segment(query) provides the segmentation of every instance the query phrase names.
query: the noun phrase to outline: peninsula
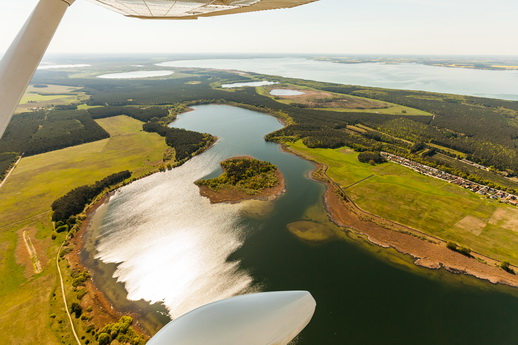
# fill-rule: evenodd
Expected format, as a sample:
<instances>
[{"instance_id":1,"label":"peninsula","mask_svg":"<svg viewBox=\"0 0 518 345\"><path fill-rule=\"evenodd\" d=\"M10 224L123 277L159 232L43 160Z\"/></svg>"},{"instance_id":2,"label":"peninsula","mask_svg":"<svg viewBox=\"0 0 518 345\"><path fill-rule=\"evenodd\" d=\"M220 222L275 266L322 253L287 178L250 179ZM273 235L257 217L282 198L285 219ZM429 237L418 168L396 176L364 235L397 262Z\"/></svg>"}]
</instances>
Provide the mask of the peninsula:
<instances>
[{"instance_id":1,"label":"peninsula","mask_svg":"<svg viewBox=\"0 0 518 345\"><path fill-rule=\"evenodd\" d=\"M213 203L218 203L225 202L236 203L245 200L257 199L266 200L273 200L284 192L285 186L283 175L276 166L268 162L258 160L252 157L246 156L242 157L235 157L225 160L220 163L224 173L217 177L210 179L202 179L195 182L199 186L201 195L207 197Z\"/></svg>"}]
</instances>

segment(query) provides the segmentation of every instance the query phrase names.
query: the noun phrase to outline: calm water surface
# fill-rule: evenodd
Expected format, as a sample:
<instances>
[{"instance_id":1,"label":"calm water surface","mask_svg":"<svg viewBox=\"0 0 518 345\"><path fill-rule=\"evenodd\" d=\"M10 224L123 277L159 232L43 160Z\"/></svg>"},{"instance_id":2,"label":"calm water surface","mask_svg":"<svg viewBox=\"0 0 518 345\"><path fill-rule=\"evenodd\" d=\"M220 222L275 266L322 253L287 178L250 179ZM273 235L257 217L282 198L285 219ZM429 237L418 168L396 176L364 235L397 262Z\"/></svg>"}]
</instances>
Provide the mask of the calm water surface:
<instances>
[{"instance_id":1,"label":"calm water surface","mask_svg":"<svg viewBox=\"0 0 518 345\"><path fill-rule=\"evenodd\" d=\"M169 315L175 317L204 303L236 294L257 291L304 289L310 291L318 302L314 320L296 341L297 345L366 344L475 345L518 345L518 299L511 289L493 286L468 277L458 276L442 271L433 271L408 266L409 259L394 252L352 240L337 239L316 243L305 242L287 231L287 224L304 219L317 219L322 205L323 186L306 178L313 166L308 162L279 150L279 145L264 142L263 135L281 127L273 117L243 109L220 105L204 105L178 117L173 126L211 133L220 138L213 148L171 172L156 174L125 187L115 195L100 216L94 254L100 265L111 265L115 277L128 290L128 299L162 303ZM235 155L249 155L272 162L280 168L286 178L287 192L275 202L269 213L261 218L250 218L244 213L245 205L212 205L200 196L192 181L219 173L218 162ZM321 223L333 227L323 217Z\"/></svg>"},{"instance_id":2,"label":"calm water surface","mask_svg":"<svg viewBox=\"0 0 518 345\"><path fill-rule=\"evenodd\" d=\"M173 71L162 70L164 71L136 71L116 73L106 74L98 76L98 78L105 79L135 79L155 77L169 76L175 73Z\"/></svg>"},{"instance_id":3,"label":"calm water surface","mask_svg":"<svg viewBox=\"0 0 518 345\"><path fill-rule=\"evenodd\" d=\"M229 88L248 87L255 87L271 85L277 84L276 82L264 81L259 81L257 82L248 82L240 83L222 84L221 87L224 88Z\"/></svg>"},{"instance_id":4,"label":"calm water surface","mask_svg":"<svg viewBox=\"0 0 518 345\"><path fill-rule=\"evenodd\" d=\"M232 69L279 76L345 84L412 90L418 90L505 99L518 100L518 71L498 71L440 67L415 64L393 64L373 63L345 64L299 58L256 58L254 59L207 59L174 61L157 64L161 66L174 67L192 67L226 69Z\"/></svg>"}]
</instances>

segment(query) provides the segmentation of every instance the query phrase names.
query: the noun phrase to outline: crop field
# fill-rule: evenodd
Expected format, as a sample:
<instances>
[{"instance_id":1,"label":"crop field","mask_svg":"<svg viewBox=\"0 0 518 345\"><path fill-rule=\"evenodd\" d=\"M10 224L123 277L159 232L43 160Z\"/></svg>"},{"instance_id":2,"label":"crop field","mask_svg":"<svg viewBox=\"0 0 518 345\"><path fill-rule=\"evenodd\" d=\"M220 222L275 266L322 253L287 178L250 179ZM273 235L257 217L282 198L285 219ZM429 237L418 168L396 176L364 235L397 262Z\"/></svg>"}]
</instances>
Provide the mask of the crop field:
<instances>
[{"instance_id":1,"label":"crop field","mask_svg":"<svg viewBox=\"0 0 518 345\"><path fill-rule=\"evenodd\" d=\"M362 209L382 217L414 228L446 240L454 241L480 253L501 260L507 260L514 263L518 263L518 240L516 234L518 230L518 208L487 199L460 187L418 173L393 163L386 163L374 166L359 162L357 158L358 153L345 149L309 149L300 141L289 146L297 151L329 166L328 176L345 188L348 195ZM347 187L372 175L375 175L349 188Z\"/></svg>"},{"instance_id":2,"label":"crop field","mask_svg":"<svg viewBox=\"0 0 518 345\"><path fill-rule=\"evenodd\" d=\"M118 116L97 121L113 136L111 138L29 157L23 158L13 173L0 190L0 333L9 335L13 339L4 339L7 343L28 344L42 343L49 344L60 344L48 327L51 318L49 314L58 312L51 310L50 301L57 298L52 295L56 282L55 258L57 246L52 244L51 239L52 225L50 219L50 204L56 199L76 187L92 183L109 175L126 169L133 172L133 177L155 170L162 160L163 152L168 148L163 138L156 134L141 131L142 122L123 116ZM27 229L30 235L43 269L42 273L35 275L22 240L20 229ZM29 320L31 329L27 329ZM12 320L23 320L16 323ZM58 299L55 305L60 305Z\"/></svg>"}]
</instances>

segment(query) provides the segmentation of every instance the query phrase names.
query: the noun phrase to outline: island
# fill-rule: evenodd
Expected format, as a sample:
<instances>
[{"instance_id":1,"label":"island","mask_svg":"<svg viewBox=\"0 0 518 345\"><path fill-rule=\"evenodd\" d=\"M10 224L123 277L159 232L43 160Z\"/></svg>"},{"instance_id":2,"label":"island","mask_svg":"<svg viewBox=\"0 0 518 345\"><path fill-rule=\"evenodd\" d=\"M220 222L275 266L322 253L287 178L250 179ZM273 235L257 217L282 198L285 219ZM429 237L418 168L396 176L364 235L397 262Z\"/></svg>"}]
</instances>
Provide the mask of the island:
<instances>
[{"instance_id":1,"label":"island","mask_svg":"<svg viewBox=\"0 0 518 345\"><path fill-rule=\"evenodd\" d=\"M225 160L220 163L224 173L217 177L210 179L202 179L195 182L200 189L200 194L208 199L213 203L218 203L225 202L236 203L245 200L272 200L281 195L285 190L284 178L282 174L276 166L266 161L261 161L249 156L233 157Z\"/></svg>"}]
</instances>

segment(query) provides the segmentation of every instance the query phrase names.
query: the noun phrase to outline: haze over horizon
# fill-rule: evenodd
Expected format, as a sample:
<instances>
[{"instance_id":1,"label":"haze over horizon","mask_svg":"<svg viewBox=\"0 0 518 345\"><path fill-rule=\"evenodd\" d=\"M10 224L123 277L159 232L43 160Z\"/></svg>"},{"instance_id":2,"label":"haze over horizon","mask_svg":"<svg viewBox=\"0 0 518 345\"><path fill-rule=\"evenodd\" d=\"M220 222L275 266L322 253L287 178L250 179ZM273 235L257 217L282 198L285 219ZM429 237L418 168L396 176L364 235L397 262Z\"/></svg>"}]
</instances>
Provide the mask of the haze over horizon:
<instances>
[{"instance_id":1,"label":"haze over horizon","mask_svg":"<svg viewBox=\"0 0 518 345\"><path fill-rule=\"evenodd\" d=\"M368 0L358 1L324 0L288 10L269 11L200 19L193 21L142 20L126 17L84 0L77 0L68 11L48 50L48 54L67 53L77 54L84 53L126 54L131 53L241 53L322 54L413 55L518 55L518 47L512 44L518 25L514 17L518 10L518 3L510 0L495 0L490 3L484 0L433 1L425 0ZM37 3L37 0L16 1L0 0L0 54L5 51Z\"/></svg>"}]
</instances>

